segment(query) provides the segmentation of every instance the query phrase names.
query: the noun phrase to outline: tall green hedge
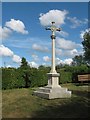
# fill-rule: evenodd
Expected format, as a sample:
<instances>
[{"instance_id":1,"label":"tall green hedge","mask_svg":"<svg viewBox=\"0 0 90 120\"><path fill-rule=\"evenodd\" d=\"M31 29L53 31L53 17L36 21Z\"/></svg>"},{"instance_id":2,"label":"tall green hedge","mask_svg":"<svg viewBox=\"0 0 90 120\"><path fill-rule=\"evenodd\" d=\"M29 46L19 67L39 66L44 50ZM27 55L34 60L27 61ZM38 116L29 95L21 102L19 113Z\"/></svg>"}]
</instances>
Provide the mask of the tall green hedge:
<instances>
[{"instance_id":1,"label":"tall green hedge","mask_svg":"<svg viewBox=\"0 0 90 120\"><path fill-rule=\"evenodd\" d=\"M90 66L84 65L83 64L79 66L69 66L65 67L65 71L67 72L71 72L72 76L72 82L78 82L78 75L83 74L90 74Z\"/></svg>"},{"instance_id":2,"label":"tall green hedge","mask_svg":"<svg viewBox=\"0 0 90 120\"><path fill-rule=\"evenodd\" d=\"M24 74L23 69L19 69L18 67L18 69L12 68L2 68L2 89L8 89L17 88L21 88L25 87L25 80L23 76ZM28 68L28 72L30 77L30 84L29 82L28 87L41 86L43 86L47 84L47 79L48 81L47 74L49 71L47 68L43 69L30 68L29 70Z\"/></svg>"},{"instance_id":3,"label":"tall green hedge","mask_svg":"<svg viewBox=\"0 0 90 120\"><path fill-rule=\"evenodd\" d=\"M60 83L64 84L65 83L71 83L72 81L72 73L71 72L67 72L62 69L61 71L60 69Z\"/></svg>"},{"instance_id":4,"label":"tall green hedge","mask_svg":"<svg viewBox=\"0 0 90 120\"><path fill-rule=\"evenodd\" d=\"M8 89L17 88L24 87L24 81L20 75L21 75L20 71L16 70L18 69L12 68L3 68L2 71L2 89Z\"/></svg>"},{"instance_id":5,"label":"tall green hedge","mask_svg":"<svg viewBox=\"0 0 90 120\"><path fill-rule=\"evenodd\" d=\"M16 68L18 69L12 68L2 68L2 89L6 89L19 88L23 88L27 86L25 84L26 82L23 76L25 76L25 71L21 68ZM63 83L77 82L77 75L80 74L84 74L88 72L90 73L90 66L88 69L88 67L84 65L82 66L65 66L67 67L57 69L57 72L60 73L60 77L59 82L60 84ZM29 80L28 87L43 86L47 85L48 81L48 77L47 73L51 72L50 71L50 68L46 67L39 67L38 69L34 68L28 68L26 71L29 77Z\"/></svg>"}]
</instances>

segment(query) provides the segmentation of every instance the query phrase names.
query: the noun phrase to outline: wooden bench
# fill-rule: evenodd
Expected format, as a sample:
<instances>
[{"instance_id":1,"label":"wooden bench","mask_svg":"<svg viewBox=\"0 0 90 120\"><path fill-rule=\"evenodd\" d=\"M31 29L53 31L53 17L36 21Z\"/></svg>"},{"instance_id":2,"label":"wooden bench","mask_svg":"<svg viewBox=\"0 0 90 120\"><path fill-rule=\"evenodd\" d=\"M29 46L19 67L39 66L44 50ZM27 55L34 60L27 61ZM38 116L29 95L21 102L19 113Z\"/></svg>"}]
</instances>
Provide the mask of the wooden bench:
<instances>
[{"instance_id":1,"label":"wooden bench","mask_svg":"<svg viewBox=\"0 0 90 120\"><path fill-rule=\"evenodd\" d=\"M78 81L82 81L80 82L86 81L90 81L90 74L86 74L82 75L78 75Z\"/></svg>"}]
</instances>

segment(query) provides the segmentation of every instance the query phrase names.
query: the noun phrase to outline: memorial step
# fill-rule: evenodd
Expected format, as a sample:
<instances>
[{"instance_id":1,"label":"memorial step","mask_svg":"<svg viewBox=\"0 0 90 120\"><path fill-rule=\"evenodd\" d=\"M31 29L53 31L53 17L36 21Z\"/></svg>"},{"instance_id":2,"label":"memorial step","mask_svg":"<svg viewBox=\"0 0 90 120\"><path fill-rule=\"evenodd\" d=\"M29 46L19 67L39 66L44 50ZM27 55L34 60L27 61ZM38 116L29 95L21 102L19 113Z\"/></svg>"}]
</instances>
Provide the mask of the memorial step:
<instances>
[{"instance_id":1,"label":"memorial step","mask_svg":"<svg viewBox=\"0 0 90 120\"><path fill-rule=\"evenodd\" d=\"M49 93L51 92L51 89L49 88L41 87L37 90L39 91Z\"/></svg>"},{"instance_id":2,"label":"memorial step","mask_svg":"<svg viewBox=\"0 0 90 120\"><path fill-rule=\"evenodd\" d=\"M35 95L39 97L48 99L49 97L49 93L47 93L39 91L34 91L34 95Z\"/></svg>"},{"instance_id":3,"label":"memorial step","mask_svg":"<svg viewBox=\"0 0 90 120\"><path fill-rule=\"evenodd\" d=\"M51 92L47 93L48 92L38 91L34 91L34 95L38 96L39 97L48 99L61 98L70 98L71 96L71 91L65 91L65 88L64 90Z\"/></svg>"}]
</instances>

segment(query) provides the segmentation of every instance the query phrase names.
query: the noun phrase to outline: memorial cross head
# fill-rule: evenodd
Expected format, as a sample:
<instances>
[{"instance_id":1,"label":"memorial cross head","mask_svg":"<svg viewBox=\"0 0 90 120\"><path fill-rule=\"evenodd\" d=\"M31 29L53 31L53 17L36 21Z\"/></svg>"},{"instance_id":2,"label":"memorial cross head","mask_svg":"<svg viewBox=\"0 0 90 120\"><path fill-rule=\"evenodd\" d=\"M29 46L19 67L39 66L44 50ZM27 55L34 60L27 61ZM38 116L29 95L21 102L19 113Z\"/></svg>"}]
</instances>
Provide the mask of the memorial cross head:
<instances>
[{"instance_id":1,"label":"memorial cross head","mask_svg":"<svg viewBox=\"0 0 90 120\"><path fill-rule=\"evenodd\" d=\"M60 33L61 29L56 27L55 25L55 21L54 23L53 21L51 26L46 28L46 30L51 30L52 33L51 38L51 39L55 39L56 38L55 33L57 31L59 31Z\"/></svg>"}]
</instances>

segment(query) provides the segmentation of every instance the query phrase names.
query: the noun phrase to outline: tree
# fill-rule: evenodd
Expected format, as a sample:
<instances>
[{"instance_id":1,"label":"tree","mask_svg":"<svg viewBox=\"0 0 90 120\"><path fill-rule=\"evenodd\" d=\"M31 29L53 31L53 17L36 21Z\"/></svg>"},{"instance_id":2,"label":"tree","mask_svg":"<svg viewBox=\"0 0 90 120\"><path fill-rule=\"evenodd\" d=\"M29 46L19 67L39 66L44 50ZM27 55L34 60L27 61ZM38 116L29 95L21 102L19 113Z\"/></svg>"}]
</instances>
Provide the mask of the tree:
<instances>
[{"instance_id":1,"label":"tree","mask_svg":"<svg viewBox=\"0 0 90 120\"><path fill-rule=\"evenodd\" d=\"M23 57L21 61L21 65L20 68L22 72L22 77L24 78L25 82L25 88L31 87L30 86L31 82L30 75L30 65L29 67L27 60L26 62L26 58Z\"/></svg>"},{"instance_id":2,"label":"tree","mask_svg":"<svg viewBox=\"0 0 90 120\"><path fill-rule=\"evenodd\" d=\"M82 43L84 51L84 57L88 64L90 64L90 29L89 31L85 33L83 37L84 41Z\"/></svg>"},{"instance_id":3,"label":"tree","mask_svg":"<svg viewBox=\"0 0 90 120\"><path fill-rule=\"evenodd\" d=\"M21 68L25 68L24 69L28 67L28 61L27 63L26 58L22 57L21 64Z\"/></svg>"},{"instance_id":4,"label":"tree","mask_svg":"<svg viewBox=\"0 0 90 120\"><path fill-rule=\"evenodd\" d=\"M26 70L24 70L24 73L22 77L24 78L25 82L25 88L31 87L30 86L31 82L30 77L30 71Z\"/></svg>"},{"instance_id":5,"label":"tree","mask_svg":"<svg viewBox=\"0 0 90 120\"><path fill-rule=\"evenodd\" d=\"M41 70L42 70L46 68L44 65L41 65L37 68Z\"/></svg>"},{"instance_id":6,"label":"tree","mask_svg":"<svg viewBox=\"0 0 90 120\"><path fill-rule=\"evenodd\" d=\"M81 55L76 55L73 59L72 65L76 66L74 65L79 66L86 63L85 62L85 61L83 56Z\"/></svg>"}]
</instances>

